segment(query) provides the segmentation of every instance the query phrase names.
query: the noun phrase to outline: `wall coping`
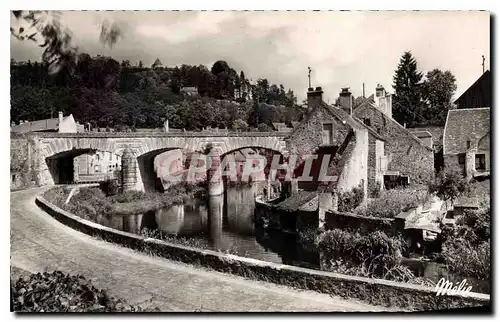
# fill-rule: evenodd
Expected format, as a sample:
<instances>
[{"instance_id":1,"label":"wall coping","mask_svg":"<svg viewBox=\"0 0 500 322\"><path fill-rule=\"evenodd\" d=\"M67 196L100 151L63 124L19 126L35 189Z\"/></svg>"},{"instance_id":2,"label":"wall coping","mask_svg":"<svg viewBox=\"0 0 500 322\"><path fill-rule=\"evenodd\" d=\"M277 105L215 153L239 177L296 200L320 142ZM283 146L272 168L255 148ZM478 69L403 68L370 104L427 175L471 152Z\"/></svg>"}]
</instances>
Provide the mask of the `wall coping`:
<instances>
[{"instance_id":1,"label":"wall coping","mask_svg":"<svg viewBox=\"0 0 500 322\"><path fill-rule=\"evenodd\" d=\"M349 217L363 219L378 221L383 222L392 222L396 219L394 218L381 218L370 216L364 216L353 213L347 212L341 212L333 210L330 210L326 212L332 215L344 216Z\"/></svg>"},{"instance_id":2,"label":"wall coping","mask_svg":"<svg viewBox=\"0 0 500 322\"><path fill-rule=\"evenodd\" d=\"M397 282L388 280L367 278L305 268L263 261L230 254L225 254L210 250L196 248L172 243L161 240L146 237L110 228L82 218L64 210L46 200L42 195L36 196L36 201L59 215L78 223L89 228L94 228L98 235L106 235L111 237L115 240L122 240L126 238L145 245L154 245L171 249L197 253L201 255L208 255L213 256L227 262L235 262L258 268L259 267L264 267L273 269L277 271L285 271L298 273L306 275L332 279L339 281L352 282L381 287L382 286L421 293L436 296L436 292L434 288L414 284ZM480 302L485 304L490 302L490 295L486 294L470 292L469 294L462 294L439 296L442 298L468 299ZM60 218L55 219L61 222Z\"/></svg>"}]
</instances>

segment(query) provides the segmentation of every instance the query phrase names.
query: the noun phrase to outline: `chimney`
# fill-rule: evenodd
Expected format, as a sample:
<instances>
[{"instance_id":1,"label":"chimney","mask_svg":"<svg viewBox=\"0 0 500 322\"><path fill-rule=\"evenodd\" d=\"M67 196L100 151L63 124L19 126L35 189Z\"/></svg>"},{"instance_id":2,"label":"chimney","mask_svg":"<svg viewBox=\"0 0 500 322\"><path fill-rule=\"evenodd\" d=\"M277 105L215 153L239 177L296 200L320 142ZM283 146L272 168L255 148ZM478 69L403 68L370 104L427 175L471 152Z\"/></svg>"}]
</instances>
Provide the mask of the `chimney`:
<instances>
[{"instance_id":1,"label":"chimney","mask_svg":"<svg viewBox=\"0 0 500 322\"><path fill-rule=\"evenodd\" d=\"M348 87L344 88L343 87L339 95L339 102L340 106L344 111L350 115L352 115L352 93L350 92Z\"/></svg>"},{"instance_id":2,"label":"chimney","mask_svg":"<svg viewBox=\"0 0 500 322\"><path fill-rule=\"evenodd\" d=\"M62 123L63 119L63 112L59 112L58 117L59 121L59 125Z\"/></svg>"},{"instance_id":3,"label":"chimney","mask_svg":"<svg viewBox=\"0 0 500 322\"><path fill-rule=\"evenodd\" d=\"M392 95L387 93L382 85L378 84L376 88L376 98L375 100L376 104L380 111L381 111L389 117L392 118Z\"/></svg>"},{"instance_id":4,"label":"chimney","mask_svg":"<svg viewBox=\"0 0 500 322\"><path fill-rule=\"evenodd\" d=\"M377 84L376 91L376 98L384 97L386 96L386 92L384 88L381 84Z\"/></svg>"},{"instance_id":5,"label":"chimney","mask_svg":"<svg viewBox=\"0 0 500 322\"><path fill-rule=\"evenodd\" d=\"M316 89L310 88L308 90L307 97L308 111L310 111L318 107L323 103L322 96L323 92L321 87L316 87Z\"/></svg>"}]
</instances>

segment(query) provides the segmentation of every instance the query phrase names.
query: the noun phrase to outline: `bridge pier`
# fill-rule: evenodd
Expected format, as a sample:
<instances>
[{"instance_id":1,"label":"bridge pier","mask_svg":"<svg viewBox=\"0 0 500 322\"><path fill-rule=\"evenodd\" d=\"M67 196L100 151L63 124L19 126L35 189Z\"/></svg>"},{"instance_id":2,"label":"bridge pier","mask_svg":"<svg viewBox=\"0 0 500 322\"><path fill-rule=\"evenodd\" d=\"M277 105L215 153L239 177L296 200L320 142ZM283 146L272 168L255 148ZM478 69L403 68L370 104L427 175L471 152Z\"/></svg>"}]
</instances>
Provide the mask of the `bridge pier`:
<instances>
[{"instance_id":1,"label":"bridge pier","mask_svg":"<svg viewBox=\"0 0 500 322\"><path fill-rule=\"evenodd\" d=\"M128 148L123 152L121 160L122 166L121 165L122 179L122 191L124 192L132 190L136 190L137 178L136 173L137 169L137 160L132 150Z\"/></svg>"},{"instance_id":2,"label":"bridge pier","mask_svg":"<svg viewBox=\"0 0 500 322\"><path fill-rule=\"evenodd\" d=\"M207 156L207 160L210 166L207 170L208 196L218 196L224 194L224 188L221 171L221 158L220 154L216 149L212 149Z\"/></svg>"}]
</instances>

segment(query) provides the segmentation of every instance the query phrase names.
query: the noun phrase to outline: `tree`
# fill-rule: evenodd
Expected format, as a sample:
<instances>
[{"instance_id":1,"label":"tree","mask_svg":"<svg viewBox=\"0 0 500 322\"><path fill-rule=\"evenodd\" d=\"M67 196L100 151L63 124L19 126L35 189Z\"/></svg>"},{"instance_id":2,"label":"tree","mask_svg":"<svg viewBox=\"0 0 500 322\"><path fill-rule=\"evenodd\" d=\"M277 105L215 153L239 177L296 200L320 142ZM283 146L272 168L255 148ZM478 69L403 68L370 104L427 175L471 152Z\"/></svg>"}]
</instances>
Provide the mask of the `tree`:
<instances>
[{"instance_id":1,"label":"tree","mask_svg":"<svg viewBox=\"0 0 500 322\"><path fill-rule=\"evenodd\" d=\"M271 132L272 130L272 129L269 125L264 123L260 123L258 126L259 133L260 132Z\"/></svg>"},{"instance_id":2,"label":"tree","mask_svg":"<svg viewBox=\"0 0 500 322\"><path fill-rule=\"evenodd\" d=\"M11 12L15 19L20 22L24 22L27 26L22 26L16 31L12 26L10 29L11 35L20 40L29 40L38 43L42 42L40 47L45 48L41 59L49 66L49 70L53 73L63 72L71 75L76 64L78 47L72 44L72 37L70 31L63 27L60 22L61 11L49 11L35 10L27 11L17 10ZM111 23L105 19L100 26L101 30L99 39L102 44L112 47L118 40L122 36L122 32L116 23Z\"/></svg>"},{"instance_id":3,"label":"tree","mask_svg":"<svg viewBox=\"0 0 500 322\"><path fill-rule=\"evenodd\" d=\"M426 74L426 78L422 85L422 96L425 103L425 107L421 113L422 116L426 119L428 124L437 125L445 125L447 114L452 105L452 98L457 88L455 76L449 71L442 71L438 69L434 69Z\"/></svg>"},{"instance_id":4,"label":"tree","mask_svg":"<svg viewBox=\"0 0 500 322\"><path fill-rule=\"evenodd\" d=\"M422 73L418 72L416 59L412 56L411 52L405 52L401 58L393 79L394 83L393 86L395 93L394 92L393 109L393 118L401 124L405 124L411 127L419 117L417 113L422 105L421 94L421 87Z\"/></svg>"},{"instance_id":5,"label":"tree","mask_svg":"<svg viewBox=\"0 0 500 322\"><path fill-rule=\"evenodd\" d=\"M236 131L246 131L248 127L248 125L244 120L240 119L236 119L233 123L232 128Z\"/></svg>"},{"instance_id":6,"label":"tree","mask_svg":"<svg viewBox=\"0 0 500 322\"><path fill-rule=\"evenodd\" d=\"M469 192L469 185L468 181L457 169L453 168L445 168L444 170L440 171L433 182L429 184L429 192L434 193L446 202L451 201L452 205L457 198L463 194Z\"/></svg>"}]
</instances>

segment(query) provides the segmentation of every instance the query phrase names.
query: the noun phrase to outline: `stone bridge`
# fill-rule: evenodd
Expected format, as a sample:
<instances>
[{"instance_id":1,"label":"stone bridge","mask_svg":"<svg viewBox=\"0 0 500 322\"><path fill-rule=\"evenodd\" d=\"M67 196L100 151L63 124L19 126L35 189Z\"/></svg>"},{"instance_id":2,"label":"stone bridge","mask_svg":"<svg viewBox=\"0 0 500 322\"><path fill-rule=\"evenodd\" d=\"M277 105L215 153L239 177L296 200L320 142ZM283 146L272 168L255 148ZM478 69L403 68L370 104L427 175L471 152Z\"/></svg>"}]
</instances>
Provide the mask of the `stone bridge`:
<instances>
[{"instance_id":1,"label":"stone bridge","mask_svg":"<svg viewBox=\"0 0 500 322\"><path fill-rule=\"evenodd\" d=\"M146 133L129 132L125 133L108 132L102 133L39 133L19 135L11 135L12 145L15 138L24 138L30 140L33 150L29 155L36 160L39 184L44 185L58 183L58 174L61 162L55 162L65 159L69 160L77 156L93 150L102 151L108 151L121 157L126 150L135 157L136 177L132 178L134 190L144 190L146 178L142 177L151 171L144 163L151 163L155 156L168 150L177 149L187 152L197 152L204 153L208 146L212 147L210 154L212 158L220 158L227 153L244 148L262 148L274 151L287 156L286 144L284 139L288 134L277 132L220 132ZM219 194L215 192L210 194Z\"/></svg>"}]
</instances>

